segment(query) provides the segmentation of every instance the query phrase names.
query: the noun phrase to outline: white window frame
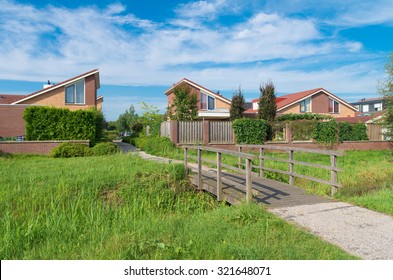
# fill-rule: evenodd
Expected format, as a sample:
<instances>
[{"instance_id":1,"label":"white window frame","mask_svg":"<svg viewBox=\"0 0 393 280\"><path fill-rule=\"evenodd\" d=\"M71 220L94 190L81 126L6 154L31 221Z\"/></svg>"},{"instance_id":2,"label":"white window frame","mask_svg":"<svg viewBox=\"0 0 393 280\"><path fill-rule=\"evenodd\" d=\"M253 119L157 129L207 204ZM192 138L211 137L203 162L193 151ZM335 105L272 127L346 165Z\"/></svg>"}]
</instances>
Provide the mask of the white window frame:
<instances>
[{"instance_id":1,"label":"white window frame","mask_svg":"<svg viewBox=\"0 0 393 280\"><path fill-rule=\"evenodd\" d=\"M65 103L68 104L85 105L86 99L85 82L85 80L84 79L76 81L72 84L65 87ZM83 82L83 102L81 103L77 103L76 100L76 85L80 83ZM69 87L73 87L73 102L67 102L67 88L71 88Z\"/></svg>"},{"instance_id":2,"label":"white window frame","mask_svg":"<svg viewBox=\"0 0 393 280\"><path fill-rule=\"evenodd\" d=\"M311 101L311 97L307 97L309 98L306 98L300 101L300 113L310 113L312 112ZM305 109L306 110L302 111L302 105L304 101L304 105ZM307 110L307 101L308 99L309 109L310 110Z\"/></svg>"},{"instance_id":3,"label":"white window frame","mask_svg":"<svg viewBox=\"0 0 393 280\"><path fill-rule=\"evenodd\" d=\"M374 106L374 111L381 111L382 109L382 103L375 103Z\"/></svg>"},{"instance_id":4,"label":"white window frame","mask_svg":"<svg viewBox=\"0 0 393 280\"><path fill-rule=\"evenodd\" d=\"M363 105L362 106L362 112L369 112L370 111L369 108L369 104L365 104ZM367 110L364 109L367 108Z\"/></svg>"},{"instance_id":5,"label":"white window frame","mask_svg":"<svg viewBox=\"0 0 393 280\"><path fill-rule=\"evenodd\" d=\"M329 113L334 114L339 114L341 110L341 104L338 100L331 98L329 98L328 110L329 108ZM338 105L338 111L336 112L334 111L335 105L334 107L334 103L335 101ZM330 111L330 102L334 102L332 104L332 111Z\"/></svg>"},{"instance_id":6,"label":"white window frame","mask_svg":"<svg viewBox=\"0 0 393 280\"><path fill-rule=\"evenodd\" d=\"M200 110L207 111L211 111L216 109L216 98L213 97L201 91L200 94ZM206 96L206 108L202 108L202 95ZM209 98L212 98L214 103L214 107L213 109L209 109Z\"/></svg>"}]
</instances>

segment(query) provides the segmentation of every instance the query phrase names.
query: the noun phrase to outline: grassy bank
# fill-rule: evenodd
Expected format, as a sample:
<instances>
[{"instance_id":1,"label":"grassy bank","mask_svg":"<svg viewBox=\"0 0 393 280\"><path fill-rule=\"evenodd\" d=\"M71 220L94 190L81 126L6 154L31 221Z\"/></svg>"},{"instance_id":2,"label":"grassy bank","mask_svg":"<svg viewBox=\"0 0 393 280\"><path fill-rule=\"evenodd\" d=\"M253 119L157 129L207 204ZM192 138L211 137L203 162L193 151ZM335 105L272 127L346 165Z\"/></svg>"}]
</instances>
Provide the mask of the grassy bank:
<instances>
[{"instance_id":1,"label":"grassy bank","mask_svg":"<svg viewBox=\"0 0 393 280\"><path fill-rule=\"evenodd\" d=\"M55 159L38 156L16 156L0 157L0 217L2 225L0 229L0 259L7 259L349 259L353 258L342 250L325 242L270 214L256 205L233 207L218 203L209 195L193 190L184 179L182 165L163 165L142 160L136 156L115 155L99 157L60 159Z\"/></svg>"},{"instance_id":2,"label":"grassy bank","mask_svg":"<svg viewBox=\"0 0 393 280\"><path fill-rule=\"evenodd\" d=\"M337 199L348 202L377 211L393 215L393 157L390 151L385 150L381 151L346 151L344 156L338 157L337 164L343 171L338 174L338 179L343 187L336 196ZM142 137L134 140L135 144L145 150L149 153L160 156L177 159L183 159L183 150L179 148L175 148L169 139ZM295 178L295 184L305 189L311 193L326 196L330 195L330 186L302 179ZM295 172L301 174L323 179L330 180L330 171L317 168L295 165ZM306 153L295 153L295 160L320 164L325 165L330 165L330 160L329 156ZM289 168L287 163L268 161L265 162L266 167L288 171ZM265 172L266 177L284 182L288 182L288 176L277 173L269 172ZM233 166L237 166L238 158L223 154L223 162ZM265 155L278 158L288 158L288 154L281 152L269 152ZM215 160L215 153L204 152L203 157L211 160ZM196 151L190 151L190 154L196 155ZM253 164L258 165L258 161ZM254 172L260 172L255 169Z\"/></svg>"}]
</instances>

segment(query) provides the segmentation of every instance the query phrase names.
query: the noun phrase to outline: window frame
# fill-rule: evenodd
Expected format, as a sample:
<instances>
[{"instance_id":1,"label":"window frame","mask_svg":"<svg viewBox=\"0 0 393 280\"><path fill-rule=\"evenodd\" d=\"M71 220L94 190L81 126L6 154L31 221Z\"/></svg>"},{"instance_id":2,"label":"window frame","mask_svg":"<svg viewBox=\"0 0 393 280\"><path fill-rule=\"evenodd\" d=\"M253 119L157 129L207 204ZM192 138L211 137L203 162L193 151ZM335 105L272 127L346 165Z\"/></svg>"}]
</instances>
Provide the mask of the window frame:
<instances>
[{"instance_id":1,"label":"window frame","mask_svg":"<svg viewBox=\"0 0 393 280\"><path fill-rule=\"evenodd\" d=\"M300 113L311 113L312 109L311 111L311 97L309 97L304 99L299 102L300 104ZM309 108L308 109L307 111L307 104ZM302 110L302 107L304 107L304 110Z\"/></svg>"},{"instance_id":2,"label":"window frame","mask_svg":"<svg viewBox=\"0 0 393 280\"><path fill-rule=\"evenodd\" d=\"M370 105L368 104L363 104L362 107L362 112L366 113L370 112ZM364 109L367 108L367 110Z\"/></svg>"},{"instance_id":3,"label":"window frame","mask_svg":"<svg viewBox=\"0 0 393 280\"><path fill-rule=\"evenodd\" d=\"M65 86L65 104L70 105L85 105L86 103L86 97L85 84L85 80L83 79L81 80L79 80L69 85ZM81 84L79 83L83 83L83 101L82 103L76 102L77 100L77 84ZM73 88L72 102L69 102L67 98L67 89L70 89L68 88Z\"/></svg>"},{"instance_id":4,"label":"window frame","mask_svg":"<svg viewBox=\"0 0 393 280\"><path fill-rule=\"evenodd\" d=\"M330 114L339 114L341 109L340 102L338 100L331 98L329 98L328 110ZM337 103L338 110L336 112L335 107L335 103Z\"/></svg>"},{"instance_id":5,"label":"window frame","mask_svg":"<svg viewBox=\"0 0 393 280\"><path fill-rule=\"evenodd\" d=\"M200 92L200 110L206 111L210 111L215 110L216 106L216 102L215 98L209 95L202 92ZM213 108L210 107L209 99L213 101ZM203 100L202 96L206 97L205 98L205 100ZM204 104L205 106L205 108L201 105ZM206 102L203 102L204 101Z\"/></svg>"}]
</instances>

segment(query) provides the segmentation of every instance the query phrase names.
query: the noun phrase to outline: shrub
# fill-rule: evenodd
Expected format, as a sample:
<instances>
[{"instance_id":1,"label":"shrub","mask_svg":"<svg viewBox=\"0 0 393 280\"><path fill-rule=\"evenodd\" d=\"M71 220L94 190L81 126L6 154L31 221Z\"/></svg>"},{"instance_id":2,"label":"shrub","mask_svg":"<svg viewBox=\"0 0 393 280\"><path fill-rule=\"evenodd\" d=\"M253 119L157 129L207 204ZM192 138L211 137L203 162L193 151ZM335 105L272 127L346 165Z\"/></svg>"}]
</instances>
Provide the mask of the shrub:
<instances>
[{"instance_id":1,"label":"shrub","mask_svg":"<svg viewBox=\"0 0 393 280\"><path fill-rule=\"evenodd\" d=\"M63 143L61 144L57 147L51 150L50 155L50 157L57 158L61 158L80 157L90 156L93 154L92 153L91 149L87 146L83 144L74 143L70 143L66 142L68 143Z\"/></svg>"},{"instance_id":2,"label":"shrub","mask_svg":"<svg viewBox=\"0 0 393 280\"><path fill-rule=\"evenodd\" d=\"M143 137L133 138L133 143L134 141L135 146L148 153L155 155L167 156L172 154L174 153L176 149L175 145L171 142L169 138L165 137L151 136L145 136Z\"/></svg>"},{"instance_id":3,"label":"shrub","mask_svg":"<svg viewBox=\"0 0 393 280\"><path fill-rule=\"evenodd\" d=\"M317 120L312 120L302 119L304 120L292 121L288 122L292 132L292 140L308 140L312 139L314 132L318 122Z\"/></svg>"},{"instance_id":4,"label":"shrub","mask_svg":"<svg viewBox=\"0 0 393 280\"><path fill-rule=\"evenodd\" d=\"M325 115L308 113L300 114L295 114L291 113L289 114L285 114L278 117L277 116L277 121L285 121L304 120L317 120L332 119L332 117L330 116Z\"/></svg>"},{"instance_id":5,"label":"shrub","mask_svg":"<svg viewBox=\"0 0 393 280\"><path fill-rule=\"evenodd\" d=\"M248 119L244 118L242 119L238 119L233 122L233 127L236 137L236 142L243 144L263 144L266 139L268 131L268 125L266 121L261 119Z\"/></svg>"},{"instance_id":6,"label":"shrub","mask_svg":"<svg viewBox=\"0 0 393 280\"><path fill-rule=\"evenodd\" d=\"M108 142L104 143L100 143L96 145L92 148L92 153L96 156L110 155L115 154L119 152L119 149L117 145L111 142Z\"/></svg>"},{"instance_id":7,"label":"shrub","mask_svg":"<svg viewBox=\"0 0 393 280\"><path fill-rule=\"evenodd\" d=\"M317 142L331 148L336 144L339 142L339 132L338 125L336 121L337 120L329 120L331 121L317 123L317 124L314 130L313 137L316 141Z\"/></svg>"}]
</instances>

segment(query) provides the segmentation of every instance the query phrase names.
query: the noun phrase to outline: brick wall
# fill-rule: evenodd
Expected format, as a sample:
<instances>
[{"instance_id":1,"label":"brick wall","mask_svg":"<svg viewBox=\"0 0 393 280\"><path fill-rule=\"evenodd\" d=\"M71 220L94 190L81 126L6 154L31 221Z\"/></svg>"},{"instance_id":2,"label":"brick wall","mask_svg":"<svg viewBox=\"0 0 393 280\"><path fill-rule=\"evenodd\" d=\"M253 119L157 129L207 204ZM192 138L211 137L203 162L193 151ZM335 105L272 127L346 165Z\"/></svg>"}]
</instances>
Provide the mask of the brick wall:
<instances>
[{"instance_id":1,"label":"brick wall","mask_svg":"<svg viewBox=\"0 0 393 280\"><path fill-rule=\"evenodd\" d=\"M15 141L8 141L0 142L0 154L37 154L48 155L52 149L58 146L62 143L67 142L76 143L80 143L89 146L90 142L87 140L72 140L68 141L23 141L19 142Z\"/></svg>"},{"instance_id":2,"label":"brick wall","mask_svg":"<svg viewBox=\"0 0 393 280\"><path fill-rule=\"evenodd\" d=\"M25 122L23 119L23 113L27 105L0 105L0 137L12 137L21 136L25 135Z\"/></svg>"}]
</instances>

